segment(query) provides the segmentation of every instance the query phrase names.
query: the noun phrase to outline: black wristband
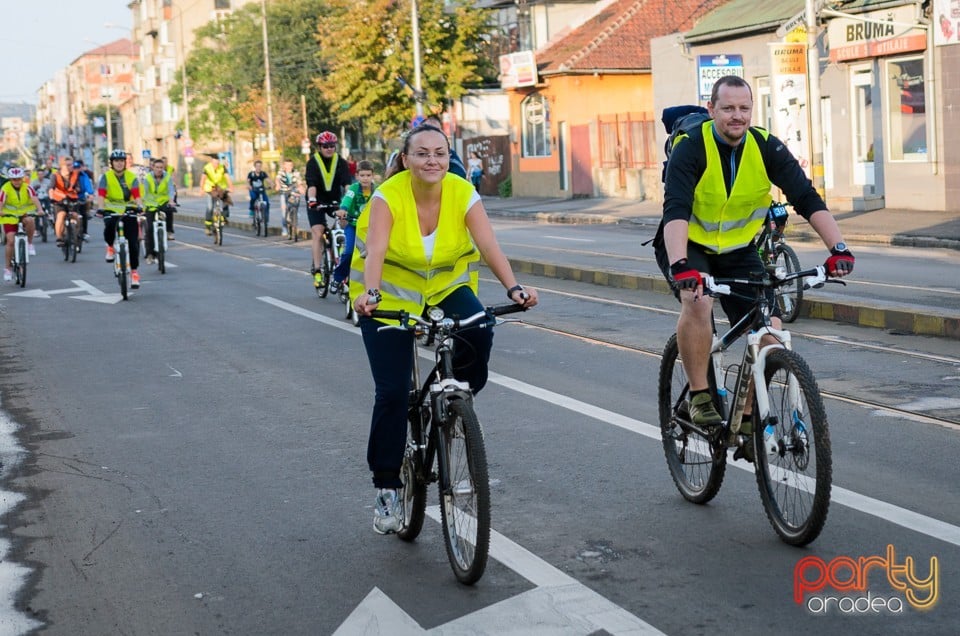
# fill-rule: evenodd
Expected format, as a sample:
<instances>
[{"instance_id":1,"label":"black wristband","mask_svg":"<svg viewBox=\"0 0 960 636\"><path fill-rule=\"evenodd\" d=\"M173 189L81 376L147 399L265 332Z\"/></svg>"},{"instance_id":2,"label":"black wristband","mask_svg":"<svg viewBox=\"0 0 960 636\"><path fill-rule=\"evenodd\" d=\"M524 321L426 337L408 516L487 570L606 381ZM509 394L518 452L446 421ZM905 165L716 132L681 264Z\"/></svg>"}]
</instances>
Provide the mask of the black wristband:
<instances>
[{"instance_id":1,"label":"black wristband","mask_svg":"<svg viewBox=\"0 0 960 636\"><path fill-rule=\"evenodd\" d=\"M514 292L521 291L521 292L525 289L520 285L519 284L514 286L507 290L507 295L508 299L513 300L512 296Z\"/></svg>"}]
</instances>

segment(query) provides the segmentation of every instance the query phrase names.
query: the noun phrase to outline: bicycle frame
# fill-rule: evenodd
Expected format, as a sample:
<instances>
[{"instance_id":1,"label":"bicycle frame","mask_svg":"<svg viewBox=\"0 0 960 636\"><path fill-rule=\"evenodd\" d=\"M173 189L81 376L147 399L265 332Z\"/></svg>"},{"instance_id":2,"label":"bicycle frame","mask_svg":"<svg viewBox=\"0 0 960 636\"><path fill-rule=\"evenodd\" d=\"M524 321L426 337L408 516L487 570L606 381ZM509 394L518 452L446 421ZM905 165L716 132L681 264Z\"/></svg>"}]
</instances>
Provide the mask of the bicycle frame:
<instances>
[{"instance_id":1,"label":"bicycle frame","mask_svg":"<svg viewBox=\"0 0 960 636\"><path fill-rule=\"evenodd\" d=\"M158 207L155 211L154 221L152 230L154 251L162 248L165 252L168 248L166 227L166 213L163 208Z\"/></svg>"}]
</instances>

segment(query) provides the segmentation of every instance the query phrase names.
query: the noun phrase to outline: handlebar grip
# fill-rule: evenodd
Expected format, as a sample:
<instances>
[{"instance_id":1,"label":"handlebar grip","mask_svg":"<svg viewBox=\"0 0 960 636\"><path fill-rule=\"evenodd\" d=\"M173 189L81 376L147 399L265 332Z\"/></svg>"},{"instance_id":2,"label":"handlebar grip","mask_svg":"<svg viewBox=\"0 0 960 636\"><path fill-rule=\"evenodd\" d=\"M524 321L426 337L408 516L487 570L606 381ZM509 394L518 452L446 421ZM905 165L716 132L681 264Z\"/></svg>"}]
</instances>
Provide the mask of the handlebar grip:
<instances>
[{"instance_id":1,"label":"handlebar grip","mask_svg":"<svg viewBox=\"0 0 960 636\"><path fill-rule=\"evenodd\" d=\"M494 316L497 316L527 311L528 308L522 305L515 303L511 304L489 307L487 309L490 314Z\"/></svg>"},{"instance_id":2,"label":"handlebar grip","mask_svg":"<svg viewBox=\"0 0 960 636\"><path fill-rule=\"evenodd\" d=\"M378 318L392 320L402 320L407 313L401 310L378 310L380 309L372 311L370 315L373 318Z\"/></svg>"}]
</instances>

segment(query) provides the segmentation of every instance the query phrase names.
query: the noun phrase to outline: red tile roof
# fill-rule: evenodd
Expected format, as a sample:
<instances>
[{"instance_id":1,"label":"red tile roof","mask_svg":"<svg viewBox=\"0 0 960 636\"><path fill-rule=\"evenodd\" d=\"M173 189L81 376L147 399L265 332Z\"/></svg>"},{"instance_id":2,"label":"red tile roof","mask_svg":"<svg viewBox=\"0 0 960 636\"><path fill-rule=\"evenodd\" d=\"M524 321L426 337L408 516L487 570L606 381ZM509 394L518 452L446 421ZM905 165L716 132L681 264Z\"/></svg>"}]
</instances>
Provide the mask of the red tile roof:
<instances>
[{"instance_id":1,"label":"red tile roof","mask_svg":"<svg viewBox=\"0 0 960 636\"><path fill-rule=\"evenodd\" d=\"M649 39L690 29L698 18L724 3L726 0L617 0L600 9L596 14L564 36L548 44L535 54L540 74L622 70L649 71L651 67Z\"/></svg>"},{"instance_id":2,"label":"red tile roof","mask_svg":"<svg viewBox=\"0 0 960 636\"><path fill-rule=\"evenodd\" d=\"M87 51L83 55L99 56L106 55L122 55L135 56L137 53L137 48L129 39L123 38Z\"/></svg>"}]
</instances>

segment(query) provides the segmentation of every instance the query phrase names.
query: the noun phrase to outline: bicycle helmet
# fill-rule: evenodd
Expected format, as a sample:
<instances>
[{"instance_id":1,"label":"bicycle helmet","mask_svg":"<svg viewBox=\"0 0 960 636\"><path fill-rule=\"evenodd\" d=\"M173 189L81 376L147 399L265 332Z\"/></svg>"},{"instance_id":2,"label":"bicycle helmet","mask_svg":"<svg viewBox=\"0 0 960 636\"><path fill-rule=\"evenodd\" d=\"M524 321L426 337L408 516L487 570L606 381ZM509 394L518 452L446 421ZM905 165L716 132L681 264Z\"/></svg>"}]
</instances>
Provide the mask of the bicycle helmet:
<instances>
[{"instance_id":1,"label":"bicycle helmet","mask_svg":"<svg viewBox=\"0 0 960 636\"><path fill-rule=\"evenodd\" d=\"M316 145L329 144L335 144L338 140L337 136L333 133L329 131L325 131L316 136Z\"/></svg>"},{"instance_id":2,"label":"bicycle helmet","mask_svg":"<svg viewBox=\"0 0 960 636\"><path fill-rule=\"evenodd\" d=\"M111 152L109 157L110 161L117 160L117 159L126 160L126 152L121 149L115 149Z\"/></svg>"},{"instance_id":3,"label":"bicycle helmet","mask_svg":"<svg viewBox=\"0 0 960 636\"><path fill-rule=\"evenodd\" d=\"M8 169L7 174L8 179L12 180L17 179L23 179L25 176L25 172L22 168L16 167L12 167Z\"/></svg>"}]
</instances>

